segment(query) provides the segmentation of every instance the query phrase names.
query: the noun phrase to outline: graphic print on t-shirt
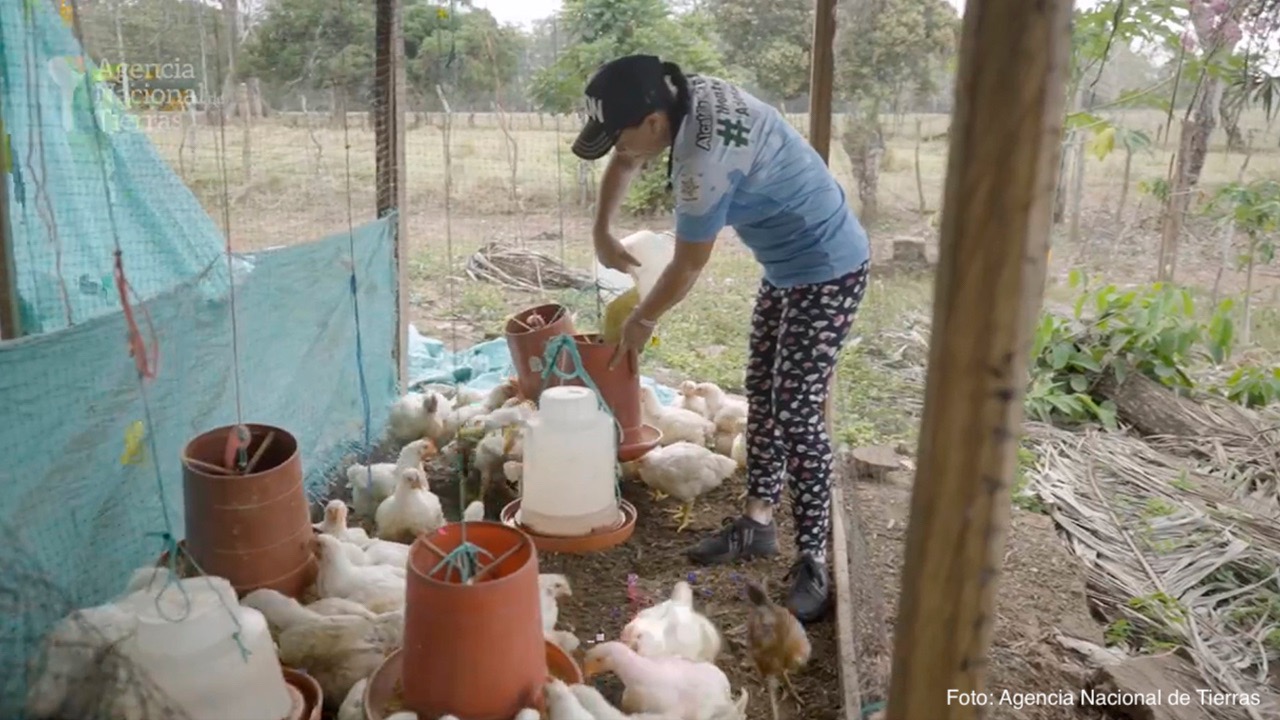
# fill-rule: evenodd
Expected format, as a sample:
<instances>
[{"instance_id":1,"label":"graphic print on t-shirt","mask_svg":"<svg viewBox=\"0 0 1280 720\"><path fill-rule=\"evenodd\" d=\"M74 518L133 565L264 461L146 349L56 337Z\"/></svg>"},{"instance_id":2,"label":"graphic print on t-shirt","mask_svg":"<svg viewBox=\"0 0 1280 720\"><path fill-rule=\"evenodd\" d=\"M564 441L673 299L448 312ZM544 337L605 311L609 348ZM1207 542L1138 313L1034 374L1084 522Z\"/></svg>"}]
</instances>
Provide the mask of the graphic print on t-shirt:
<instances>
[{"instance_id":1,"label":"graphic print on t-shirt","mask_svg":"<svg viewBox=\"0 0 1280 720\"><path fill-rule=\"evenodd\" d=\"M689 76L691 110L682 123L672 147L672 185L675 191L676 237L687 242L711 241L729 224L764 267L766 279L780 287L827 282L854 270L869 257L866 234L846 204L844 191L806 140L773 108L730 83L714 77Z\"/></svg>"}]
</instances>

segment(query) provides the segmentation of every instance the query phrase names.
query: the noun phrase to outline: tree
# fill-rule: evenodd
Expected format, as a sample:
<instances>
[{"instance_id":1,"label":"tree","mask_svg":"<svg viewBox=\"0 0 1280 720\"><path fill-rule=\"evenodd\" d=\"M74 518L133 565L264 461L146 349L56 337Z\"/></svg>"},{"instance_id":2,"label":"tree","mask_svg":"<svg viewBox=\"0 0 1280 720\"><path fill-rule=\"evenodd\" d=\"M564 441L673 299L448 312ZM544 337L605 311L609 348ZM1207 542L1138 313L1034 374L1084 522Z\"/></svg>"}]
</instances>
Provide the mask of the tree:
<instances>
[{"instance_id":1,"label":"tree","mask_svg":"<svg viewBox=\"0 0 1280 720\"><path fill-rule=\"evenodd\" d=\"M1243 304L1243 343L1248 344L1251 338L1252 320L1251 315L1255 268L1258 263L1269 264L1275 259L1276 251L1275 235L1280 228L1280 183L1274 180L1262 180L1249 184L1233 183L1221 189L1215 197L1210 207L1216 214L1232 222L1237 229L1244 232L1249 240L1246 250L1240 259L1240 264L1244 265L1246 273Z\"/></svg>"},{"instance_id":2,"label":"tree","mask_svg":"<svg viewBox=\"0 0 1280 720\"><path fill-rule=\"evenodd\" d=\"M837 88L850 106L851 114L842 142L851 162L858 183L862 217L872 223L877 213L879 163L884 147L881 113L909 88L924 96L931 92L937 75L936 70L955 51L960 21L955 8L944 0L860 0L848 24L857 27L859 31L844 33L838 49Z\"/></svg>"},{"instance_id":3,"label":"tree","mask_svg":"<svg viewBox=\"0 0 1280 720\"><path fill-rule=\"evenodd\" d=\"M349 96L367 96L372 88L375 51L375 8L373 0L346 0L341 5L329 0L273 0L264 8L263 18L242 50L243 70L281 89L317 90L331 87L340 90L334 100L342 107ZM413 93L435 104L435 86L440 83L463 107L515 82L523 39L518 30L500 25L487 10L473 8L465 0L446 7L423 0L410 0L405 10L404 26L407 80Z\"/></svg>"},{"instance_id":4,"label":"tree","mask_svg":"<svg viewBox=\"0 0 1280 720\"><path fill-rule=\"evenodd\" d=\"M443 86L454 108L482 106L486 99L502 101L498 96L518 83L520 61L527 39L517 28L501 25L488 10L473 7L468 3L457 3L452 9L417 1L406 10L405 25L406 60L410 85L432 106L438 103L435 91L436 84Z\"/></svg>"},{"instance_id":5,"label":"tree","mask_svg":"<svg viewBox=\"0 0 1280 720\"><path fill-rule=\"evenodd\" d=\"M563 45L556 61L536 74L530 89L533 99L544 110L555 113L569 113L580 107L583 89L588 78L600 64L612 58L635 53L650 53L676 63L688 71L722 76L723 65L710 38L712 34L708 18L698 12L682 15L675 14L666 0L565 0L558 21L558 33ZM665 178L666 156L664 152L633 184L626 205L631 212L650 212L670 209L673 203ZM585 187L591 182L586 164L579 163L579 182Z\"/></svg>"},{"instance_id":6,"label":"tree","mask_svg":"<svg viewBox=\"0 0 1280 720\"><path fill-rule=\"evenodd\" d=\"M713 21L720 37L726 64L733 68L739 68L748 85L773 101L787 101L803 96L808 92L814 6L813 2L793 0L774 2L767 0L709 0L706 9Z\"/></svg>"},{"instance_id":7,"label":"tree","mask_svg":"<svg viewBox=\"0 0 1280 720\"><path fill-rule=\"evenodd\" d=\"M636 53L651 53L679 64L687 70L710 74L722 74L723 64L713 44L708 39L711 27L702 15L676 16L665 0L565 0L559 18L559 33L562 45L559 56L555 63L536 74L531 89L535 101L548 112L569 113L580 105L583 87L591 73L602 63L615 57Z\"/></svg>"},{"instance_id":8,"label":"tree","mask_svg":"<svg viewBox=\"0 0 1280 720\"><path fill-rule=\"evenodd\" d=\"M372 87L375 40L374 22L375 12L372 0L347 0L341 7L330 0L273 0L264 10L262 21L241 49L239 58L241 74L256 77L278 90L295 89L303 91L334 88L335 112L340 112L351 94L368 94Z\"/></svg>"}]
</instances>

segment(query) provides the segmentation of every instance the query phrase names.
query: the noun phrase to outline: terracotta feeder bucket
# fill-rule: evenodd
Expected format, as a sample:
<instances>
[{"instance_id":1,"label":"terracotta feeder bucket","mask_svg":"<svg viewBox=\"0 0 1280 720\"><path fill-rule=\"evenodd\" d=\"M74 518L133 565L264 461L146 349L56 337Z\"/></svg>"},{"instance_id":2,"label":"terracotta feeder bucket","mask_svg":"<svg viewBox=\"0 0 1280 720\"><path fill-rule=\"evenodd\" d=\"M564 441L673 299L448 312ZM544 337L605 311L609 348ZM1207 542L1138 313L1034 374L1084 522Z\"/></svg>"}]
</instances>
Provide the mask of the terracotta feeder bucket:
<instances>
[{"instance_id":1,"label":"terracotta feeder bucket","mask_svg":"<svg viewBox=\"0 0 1280 720\"><path fill-rule=\"evenodd\" d=\"M544 353L550 340L559 335L571 335L575 332L571 313L565 306L555 303L548 303L524 310L511 316L506 322L504 332L512 362L516 370L520 393L525 399L536 402L542 390Z\"/></svg>"},{"instance_id":2,"label":"terracotta feeder bucket","mask_svg":"<svg viewBox=\"0 0 1280 720\"><path fill-rule=\"evenodd\" d=\"M452 522L434 533L421 535L411 548L408 564L401 687L403 708L428 719L450 714L469 720L509 720L524 708L540 706L548 670L546 642L542 632L537 553L531 538L517 529L496 522Z\"/></svg>"},{"instance_id":3,"label":"terracotta feeder bucket","mask_svg":"<svg viewBox=\"0 0 1280 720\"><path fill-rule=\"evenodd\" d=\"M621 436L618 448L618 459L622 462L634 461L658 445L661 438L660 430L642 423L641 402L641 390L638 353L631 351L611 370L608 366L617 346L603 341L601 334L574 334L573 339L582 365L581 370L589 376L620 426ZM552 384L586 386L580 379L558 380L553 378Z\"/></svg>"},{"instance_id":4,"label":"terracotta feeder bucket","mask_svg":"<svg viewBox=\"0 0 1280 720\"><path fill-rule=\"evenodd\" d=\"M257 589L270 588L297 599L314 580L317 568L312 548L313 529L303 485L303 476L297 440L282 428L256 424L216 428L189 441L182 454L186 535L184 550L205 574L227 578L240 596Z\"/></svg>"}]
</instances>

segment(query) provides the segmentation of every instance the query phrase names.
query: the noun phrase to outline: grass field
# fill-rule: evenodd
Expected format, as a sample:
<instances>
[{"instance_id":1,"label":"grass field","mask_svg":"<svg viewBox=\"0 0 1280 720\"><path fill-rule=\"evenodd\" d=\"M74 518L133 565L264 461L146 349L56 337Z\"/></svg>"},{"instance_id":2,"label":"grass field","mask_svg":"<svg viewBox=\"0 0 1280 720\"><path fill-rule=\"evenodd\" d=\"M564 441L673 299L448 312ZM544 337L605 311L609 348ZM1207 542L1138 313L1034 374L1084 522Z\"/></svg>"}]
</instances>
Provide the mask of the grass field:
<instances>
[{"instance_id":1,"label":"grass field","mask_svg":"<svg viewBox=\"0 0 1280 720\"><path fill-rule=\"evenodd\" d=\"M407 134L412 319L424 331L461 346L499 330L503 318L519 307L553 295L594 317L596 301L581 294L517 292L465 279L464 260L481 245L498 239L522 244L563 258L567 265L590 271L589 206L582 204L579 166L568 150L577 121L536 115L506 116L506 129L495 114L454 115L447 172L440 116L426 118ZM217 219L229 199L233 242L241 249L302 242L373 218L375 175L373 134L358 117L346 129L327 126L327 118L294 115L260 122L249 130L249 153L245 153L245 130L239 125L226 127L225 176L220 166L219 129L205 126L185 133L173 128L151 130L152 140ZM927 335L932 289L928 279L880 274L874 279L855 329L862 338L858 351L845 353L840 370L840 428L849 441L909 440L917 421L923 357L913 357ZM1139 190L1139 184L1166 176L1173 143L1134 155L1125 217L1115 217L1124 166L1124 152L1114 152L1103 161L1087 155L1079 246L1066 243L1067 222L1056 228L1049 301L1068 302L1073 298L1062 282L1068 270L1077 267L1120 285L1152 279L1158 240L1159 202ZM749 313L759 273L752 257L732 237L724 239L699 287L662 327L661 344L646 358L647 371L668 378L692 377L740 387ZM889 139L880 184L881 217L871 227L876 259L886 259L893 239L920 238L936 254L936 220L946 167L946 141L947 115L886 117ZM1220 264L1221 251L1210 220L1193 216L1182 249L1178 278L1206 296ZM1264 349L1280 350L1280 277L1275 265L1259 267L1255 281L1254 338ZM1268 131L1262 117L1248 117L1243 127L1257 130L1245 179L1280 176L1280 154L1275 127ZM1243 157L1225 153L1224 138L1217 135L1201 181L1205 192L1236 179ZM1165 116L1153 111L1122 113L1111 119L1118 125L1155 135ZM847 157L837 146L833 151L833 168L851 197L857 197ZM670 218L626 218L620 231L669 228ZM1225 291L1239 294L1244 275L1232 269L1222 274ZM798 127L806 126L806 116L789 116Z\"/></svg>"}]
</instances>

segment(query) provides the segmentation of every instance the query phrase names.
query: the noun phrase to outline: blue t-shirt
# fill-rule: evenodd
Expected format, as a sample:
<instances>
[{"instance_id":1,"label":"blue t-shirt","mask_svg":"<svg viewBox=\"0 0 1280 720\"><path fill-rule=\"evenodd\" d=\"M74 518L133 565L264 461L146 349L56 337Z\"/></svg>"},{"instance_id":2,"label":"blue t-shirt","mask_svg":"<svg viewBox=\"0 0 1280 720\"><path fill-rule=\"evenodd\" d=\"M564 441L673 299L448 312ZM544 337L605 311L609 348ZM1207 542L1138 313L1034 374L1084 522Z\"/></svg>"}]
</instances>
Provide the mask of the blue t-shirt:
<instances>
[{"instance_id":1,"label":"blue t-shirt","mask_svg":"<svg viewBox=\"0 0 1280 720\"><path fill-rule=\"evenodd\" d=\"M673 142L672 180L676 198L676 235L681 241L704 242L713 240L726 225L732 226L763 267L765 280L779 288L828 282L854 271L869 258L868 236L848 205L844 191L806 140L772 107L730 83L711 77L690 75L691 106Z\"/></svg>"}]
</instances>

